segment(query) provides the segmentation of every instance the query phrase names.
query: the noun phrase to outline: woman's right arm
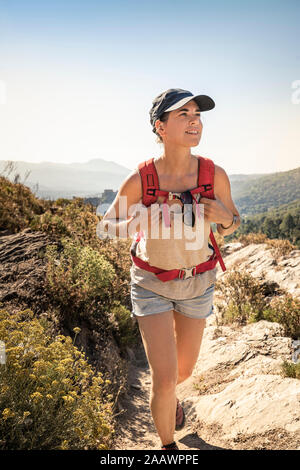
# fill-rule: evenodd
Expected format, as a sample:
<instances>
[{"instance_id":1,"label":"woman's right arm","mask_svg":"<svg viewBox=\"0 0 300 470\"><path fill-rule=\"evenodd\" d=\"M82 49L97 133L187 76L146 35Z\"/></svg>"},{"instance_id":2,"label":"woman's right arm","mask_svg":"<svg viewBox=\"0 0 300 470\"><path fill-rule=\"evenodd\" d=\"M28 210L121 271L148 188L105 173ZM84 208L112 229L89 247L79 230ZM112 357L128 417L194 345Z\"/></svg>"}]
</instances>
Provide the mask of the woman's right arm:
<instances>
[{"instance_id":1,"label":"woman's right arm","mask_svg":"<svg viewBox=\"0 0 300 470\"><path fill-rule=\"evenodd\" d=\"M115 237L122 238L127 238L134 235L128 231L129 225L134 218L134 205L140 203L142 199L142 190L141 179L138 170L136 169L127 177L121 185L117 194L113 202L103 217L101 221L102 226L101 229L108 233L108 238L111 234L113 239ZM139 227L137 227L135 231L139 231Z\"/></svg>"}]
</instances>

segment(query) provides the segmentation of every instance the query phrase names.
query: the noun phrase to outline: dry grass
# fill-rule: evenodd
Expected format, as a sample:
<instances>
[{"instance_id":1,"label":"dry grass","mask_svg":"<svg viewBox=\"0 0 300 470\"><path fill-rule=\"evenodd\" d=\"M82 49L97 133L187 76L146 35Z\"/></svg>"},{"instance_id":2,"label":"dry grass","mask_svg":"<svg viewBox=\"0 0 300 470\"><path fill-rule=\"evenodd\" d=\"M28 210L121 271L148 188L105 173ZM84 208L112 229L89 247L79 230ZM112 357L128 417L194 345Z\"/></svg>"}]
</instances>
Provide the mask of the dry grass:
<instances>
[{"instance_id":1,"label":"dry grass","mask_svg":"<svg viewBox=\"0 0 300 470\"><path fill-rule=\"evenodd\" d=\"M6 178L0 175L0 205L1 209L0 214L0 225L2 230L7 230L11 233L15 233L28 227L35 217L35 216L43 213L49 205L47 201L40 200L34 196L29 188L20 183L12 183Z\"/></svg>"},{"instance_id":2,"label":"dry grass","mask_svg":"<svg viewBox=\"0 0 300 470\"><path fill-rule=\"evenodd\" d=\"M272 250L272 254L276 257L284 256L288 255L292 251L299 248L292 244L289 240L283 239L269 239L265 234L261 233L251 233L246 235L240 235L237 241L241 243L245 246L252 244L266 244L266 248Z\"/></svg>"},{"instance_id":3,"label":"dry grass","mask_svg":"<svg viewBox=\"0 0 300 470\"><path fill-rule=\"evenodd\" d=\"M264 319L264 320L278 322L284 326L286 335L296 339L300 336L300 301L288 293L279 296L275 294L282 294L282 289L278 292L273 284L267 281L261 282L244 270L239 270L236 268L229 272L220 280L216 282L216 289L218 293L216 304L218 311L217 320L219 325L225 324L236 323L243 325Z\"/></svg>"}]
</instances>

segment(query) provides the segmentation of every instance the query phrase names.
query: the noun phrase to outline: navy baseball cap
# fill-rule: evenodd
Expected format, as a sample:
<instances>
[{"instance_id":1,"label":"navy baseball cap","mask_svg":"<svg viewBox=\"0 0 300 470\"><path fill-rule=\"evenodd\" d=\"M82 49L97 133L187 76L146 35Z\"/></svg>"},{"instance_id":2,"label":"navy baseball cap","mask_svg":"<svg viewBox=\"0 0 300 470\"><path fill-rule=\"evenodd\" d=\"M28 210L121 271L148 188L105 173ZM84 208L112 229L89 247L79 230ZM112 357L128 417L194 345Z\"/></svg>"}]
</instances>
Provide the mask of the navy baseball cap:
<instances>
[{"instance_id":1,"label":"navy baseball cap","mask_svg":"<svg viewBox=\"0 0 300 470\"><path fill-rule=\"evenodd\" d=\"M150 116L150 120L154 133L156 132L155 125L156 120L160 119L164 112L172 111L179 108L191 100L195 100L199 107L200 111L205 111L213 109L215 107L215 103L212 98L206 95L194 95L189 91L177 88L172 88L165 91L156 97L152 102L153 106L149 112Z\"/></svg>"}]
</instances>

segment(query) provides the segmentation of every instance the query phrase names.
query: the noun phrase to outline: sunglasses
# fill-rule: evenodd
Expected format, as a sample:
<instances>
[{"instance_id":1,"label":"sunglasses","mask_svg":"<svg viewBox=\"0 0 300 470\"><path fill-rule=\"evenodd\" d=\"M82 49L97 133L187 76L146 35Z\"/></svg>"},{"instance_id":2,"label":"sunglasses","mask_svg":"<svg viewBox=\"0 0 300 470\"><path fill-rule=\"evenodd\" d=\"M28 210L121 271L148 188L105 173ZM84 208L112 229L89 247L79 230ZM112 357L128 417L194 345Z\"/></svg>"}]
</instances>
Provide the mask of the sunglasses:
<instances>
[{"instance_id":1,"label":"sunglasses","mask_svg":"<svg viewBox=\"0 0 300 470\"><path fill-rule=\"evenodd\" d=\"M187 191L181 193L180 196L176 195L175 198L180 200L183 204L182 208L183 220L184 224L188 226L194 227L195 221L195 217L192 204L193 204L193 198L191 193L188 189Z\"/></svg>"}]
</instances>

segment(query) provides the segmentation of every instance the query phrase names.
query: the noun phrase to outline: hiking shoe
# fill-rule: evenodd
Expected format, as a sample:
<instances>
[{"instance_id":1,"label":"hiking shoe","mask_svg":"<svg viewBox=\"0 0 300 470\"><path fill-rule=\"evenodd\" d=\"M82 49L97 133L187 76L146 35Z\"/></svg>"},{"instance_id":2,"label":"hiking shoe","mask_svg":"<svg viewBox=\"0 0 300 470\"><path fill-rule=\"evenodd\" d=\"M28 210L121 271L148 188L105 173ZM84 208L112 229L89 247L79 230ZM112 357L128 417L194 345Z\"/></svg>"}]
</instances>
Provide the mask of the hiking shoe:
<instances>
[{"instance_id":1,"label":"hiking shoe","mask_svg":"<svg viewBox=\"0 0 300 470\"><path fill-rule=\"evenodd\" d=\"M185 415L184 410L178 399L177 399L176 418L176 425L175 430L179 430L183 428L185 424Z\"/></svg>"},{"instance_id":2,"label":"hiking shoe","mask_svg":"<svg viewBox=\"0 0 300 470\"><path fill-rule=\"evenodd\" d=\"M167 444L161 447L162 450L179 450L179 449L175 441L171 442L173 443Z\"/></svg>"}]
</instances>

